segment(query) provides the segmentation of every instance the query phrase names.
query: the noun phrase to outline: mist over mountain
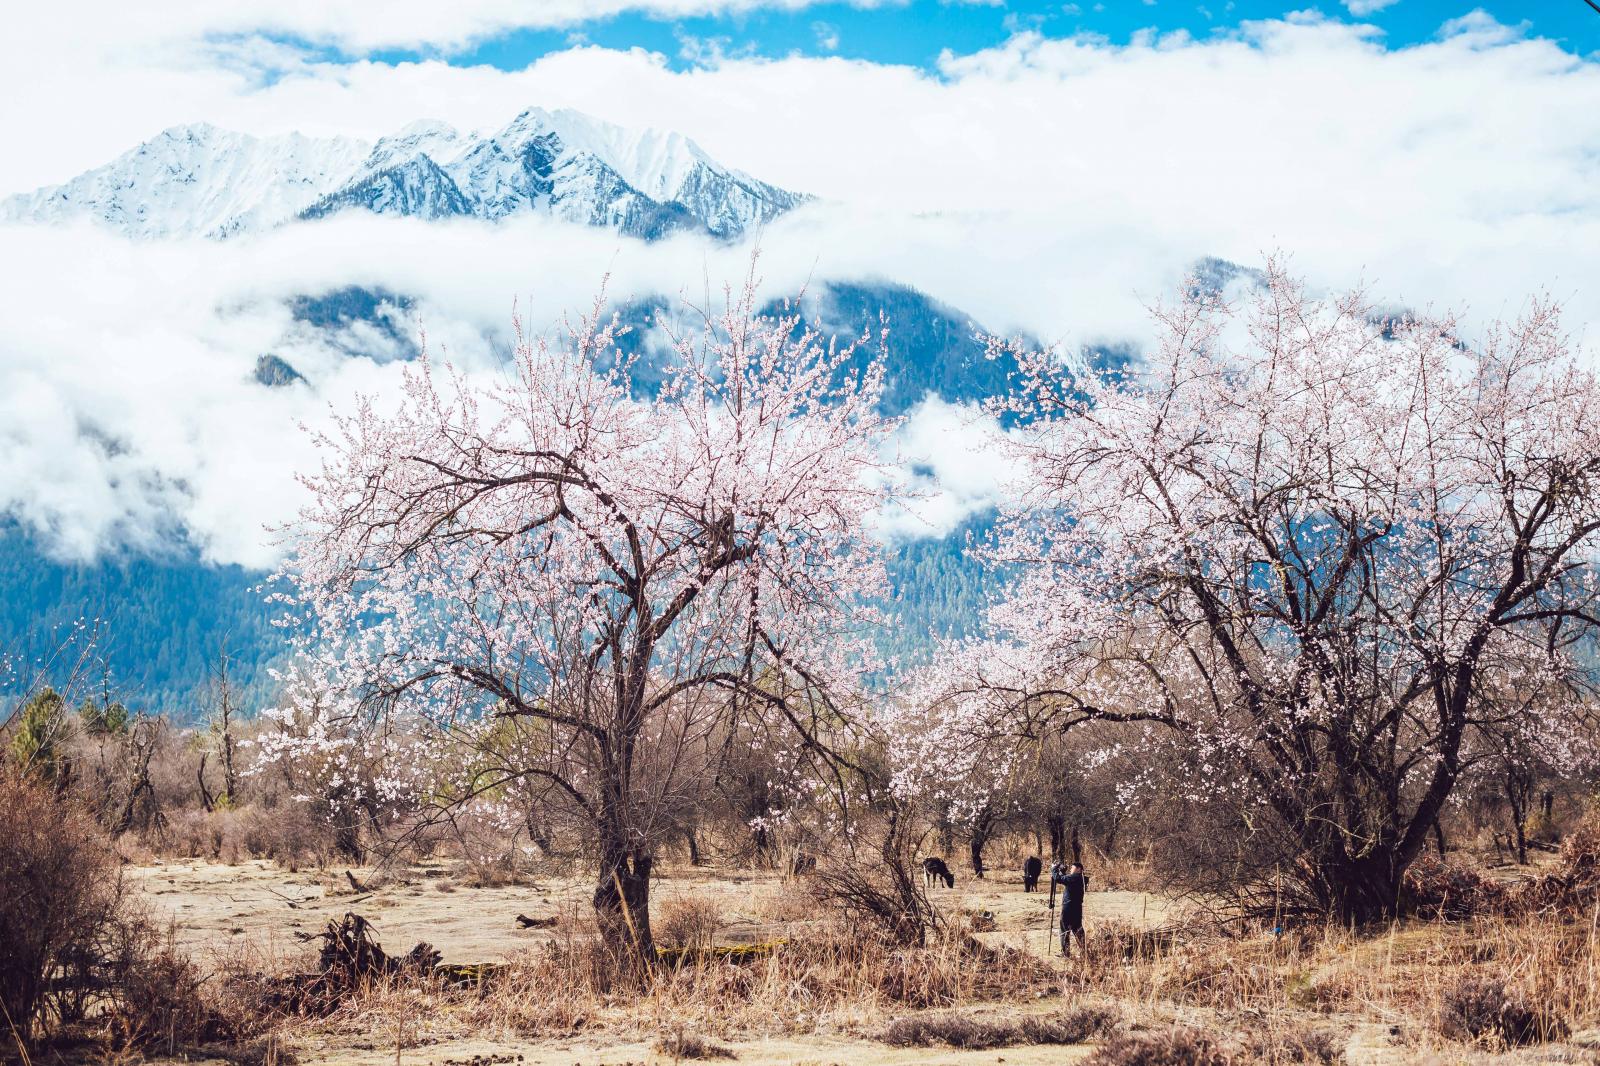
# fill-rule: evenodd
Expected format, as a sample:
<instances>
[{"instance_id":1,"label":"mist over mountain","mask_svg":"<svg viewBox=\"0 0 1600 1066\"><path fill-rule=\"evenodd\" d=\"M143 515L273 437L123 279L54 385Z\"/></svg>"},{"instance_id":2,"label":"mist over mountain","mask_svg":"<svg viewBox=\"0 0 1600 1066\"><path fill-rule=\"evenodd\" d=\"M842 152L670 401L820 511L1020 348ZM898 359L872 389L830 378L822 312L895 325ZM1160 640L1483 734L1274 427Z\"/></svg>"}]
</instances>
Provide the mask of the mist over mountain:
<instances>
[{"instance_id":1,"label":"mist over mountain","mask_svg":"<svg viewBox=\"0 0 1600 1066\"><path fill-rule=\"evenodd\" d=\"M401 218L430 227L466 218L490 227L528 216L648 243L682 232L720 241L742 238L808 199L721 165L680 134L626 130L575 112L529 109L493 134L466 133L438 123L415 123L372 144L348 138L254 137L206 125L176 126L105 165L65 182L0 202L0 219L47 227L89 222L140 243L206 238L221 244L347 214ZM267 667L283 653L260 589L264 569L208 563L176 522L175 542L162 549L108 543L93 561L60 557L46 534L20 524L0 529L0 635L13 657L36 659L50 651L51 636L80 619L99 619L98 669L124 700L186 718L200 712L208 665L225 646L252 704L271 698ZM913 460L908 475L931 495L953 496L935 519L902 515L890 523L895 608L904 622L886 633L886 653L915 660L940 637L969 633L995 584L964 551L969 537L984 535L992 516L992 470L977 471L966 488L941 484L933 467L960 450L960 422L1010 386L1015 363L987 351L985 323L914 288L886 278L832 279L812 282L794 305L803 325L845 343L871 335L855 356L857 366L876 355L876 339L886 327L884 413L907 417L928 457ZM220 353L243 367L244 404L319 396L328 379L350 367L377 368L421 354L421 327L443 321L489 365L513 340L506 326L483 326L430 286L314 281L308 277L302 290L252 296L217 310L223 323L251 314L278 332L276 338L242 329L256 347ZM645 397L659 388L671 356L670 337L705 327L705 319L684 297L637 289L616 294L613 307L625 328L618 345L633 362L634 391ZM1122 365L1132 350L1112 347L1084 353L1090 365ZM1206 284L1227 284L1231 263L1206 264ZM768 303L767 314L788 310L792 296Z\"/></svg>"},{"instance_id":2,"label":"mist over mountain","mask_svg":"<svg viewBox=\"0 0 1600 1066\"><path fill-rule=\"evenodd\" d=\"M51 651L51 636L79 619L98 619L104 636L96 661L109 686L129 705L158 709L186 721L203 712L209 666L226 646L249 706L264 706L272 694L267 668L282 655L282 635L270 625L271 612L259 589L266 571L208 564L185 545L157 557L115 550L94 563L53 558L46 540L13 528L0 537L0 632L13 642L9 650L34 659ZM1014 365L987 357L978 322L908 287L879 282L819 284L799 305L804 323L844 341L887 324L885 412L904 416L926 400L960 406L1004 391ZM885 652L911 661L924 655L938 637L969 633L994 583L964 552L967 539L985 532L990 514L981 512L950 530L897 538L890 557L895 609L906 623L887 630ZM406 321L416 303L411 295L354 287L297 295L286 301L295 330L312 334L355 359L414 358L419 349ZM688 315L679 300L637 297L619 306L623 352L635 356L635 391L648 396L661 384L668 354L664 319L680 329ZM253 379L260 389L316 388L290 360L266 351L257 357ZM856 361L871 359L876 348L863 346Z\"/></svg>"}]
</instances>

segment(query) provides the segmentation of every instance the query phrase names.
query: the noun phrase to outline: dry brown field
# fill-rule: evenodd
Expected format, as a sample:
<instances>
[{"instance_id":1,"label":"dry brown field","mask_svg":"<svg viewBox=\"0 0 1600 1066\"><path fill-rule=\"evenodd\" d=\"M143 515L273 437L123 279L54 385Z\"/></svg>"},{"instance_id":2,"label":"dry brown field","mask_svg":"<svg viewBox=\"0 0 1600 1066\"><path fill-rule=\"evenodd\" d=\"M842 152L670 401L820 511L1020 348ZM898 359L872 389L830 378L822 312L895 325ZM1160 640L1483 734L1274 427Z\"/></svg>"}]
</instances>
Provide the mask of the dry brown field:
<instances>
[{"instance_id":1,"label":"dry brown field","mask_svg":"<svg viewBox=\"0 0 1600 1066\"><path fill-rule=\"evenodd\" d=\"M1194 938L1149 958L1125 959L1115 945L1138 930L1192 929L1204 923L1188 906L1142 891L1091 891L1085 911L1093 949L1090 960L1062 960L1050 947L1045 894L1025 894L1014 876L998 875L934 892L943 910L988 947L1017 949L1043 969L1014 988L961 975L969 962L951 955L933 1004L875 993L843 998L819 990L844 980L837 974L796 976L769 957L707 965L726 972L676 978L646 991L593 992L526 981L513 994L496 988L373 987L325 1018L284 1018L253 1054L263 1064L486 1066L616 1066L684 1061L682 1037L697 1038L747 1064L1034 1064L1079 1062L1094 1055L1101 1037L1075 1046L1021 1045L967 1049L939 1045L896 1047L884 1039L891 1024L921 1015L1010 1023L1088 1006L1109 1012L1122 1032L1156 1034L1175 1028L1200 1030L1227 1046L1253 1040L1268 1056L1227 1061L1314 1061L1270 1048L1311 1033L1347 1063L1600 1062L1594 920L1545 927L1523 922L1414 923L1360 938L1332 929L1289 937ZM346 911L364 915L391 953L428 941L448 964L520 964L583 928L591 885L575 877L552 877L511 885L474 885L449 861L382 869L287 871L269 862L154 861L125 867L126 874L185 949L218 975L241 970L305 971L315 956L315 934ZM804 884L770 874L684 865L665 868L652 892L658 932L677 911L699 915L707 942L725 944L797 943L838 930L806 897ZM1481 969L1558 998L1563 1038L1522 1048L1446 1037L1437 1022L1438 1004L1453 983ZM556 920L554 928L520 929L517 915Z\"/></svg>"}]
</instances>

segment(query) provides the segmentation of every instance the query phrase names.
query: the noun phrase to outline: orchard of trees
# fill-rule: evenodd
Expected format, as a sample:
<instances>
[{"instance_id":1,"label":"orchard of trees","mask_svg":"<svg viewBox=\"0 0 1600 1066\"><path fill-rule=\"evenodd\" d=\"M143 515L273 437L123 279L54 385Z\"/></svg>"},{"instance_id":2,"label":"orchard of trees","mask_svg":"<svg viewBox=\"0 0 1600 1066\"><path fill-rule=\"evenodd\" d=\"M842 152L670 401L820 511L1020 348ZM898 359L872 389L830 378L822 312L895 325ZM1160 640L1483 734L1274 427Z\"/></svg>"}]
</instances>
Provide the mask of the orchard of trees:
<instances>
[{"instance_id":1,"label":"orchard of trees","mask_svg":"<svg viewBox=\"0 0 1600 1066\"><path fill-rule=\"evenodd\" d=\"M881 654L896 623L875 514L906 501L883 409L882 334L837 344L792 315L761 316L752 282L675 343L660 390L641 398L601 304L557 337L521 337L505 374L487 386L423 357L408 372L401 402L365 401L319 439L324 464L305 478L313 503L282 533L291 557L277 584L296 650L266 755L288 765L323 765L343 804L413 808L424 820L472 816L591 844L595 910L606 940L648 961L651 866L722 803L773 861L812 862L855 904L913 927L927 918L909 870L919 819L964 834L980 874L985 838L1022 817L1046 826L1057 855L1079 831L1113 839L1135 810L1162 812L1177 882L1242 906L1364 924L1404 909L1404 873L1435 840L1450 809L1486 791L1531 802L1531 781L1577 779L1592 765L1591 680L1600 502L1600 391L1547 302L1471 338L1453 318L1383 316L1358 295L1316 299L1275 262L1236 306L1197 285L1153 311L1156 341L1131 368L1098 373L1059 353L995 340L992 355L1017 366L993 448L1013 479L992 533L976 542L1001 587L978 630L911 668Z\"/></svg>"}]
</instances>

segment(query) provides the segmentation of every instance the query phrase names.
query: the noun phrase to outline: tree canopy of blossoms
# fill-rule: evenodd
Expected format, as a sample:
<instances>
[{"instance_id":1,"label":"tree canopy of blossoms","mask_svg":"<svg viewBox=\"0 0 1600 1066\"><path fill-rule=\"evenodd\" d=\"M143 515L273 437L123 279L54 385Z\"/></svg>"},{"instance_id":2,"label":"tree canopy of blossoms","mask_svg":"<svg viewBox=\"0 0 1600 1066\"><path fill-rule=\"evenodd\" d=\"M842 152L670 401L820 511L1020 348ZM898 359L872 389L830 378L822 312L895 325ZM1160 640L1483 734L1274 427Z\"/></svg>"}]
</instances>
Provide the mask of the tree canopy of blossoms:
<instances>
[{"instance_id":1,"label":"tree canopy of blossoms","mask_svg":"<svg viewBox=\"0 0 1600 1066\"><path fill-rule=\"evenodd\" d=\"M319 438L323 469L305 479L313 500L287 534L292 557L284 572L299 658L295 727L276 741L279 758L364 730L377 738L400 722L467 751L452 775L437 759L391 761L376 788L426 790L449 801L546 799L583 822L599 863L594 903L605 936L649 956L648 886L664 811L688 780L689 752L727 729L727 715L746 715L803 754L820 750L823 727L874 664L868 638L886 585L880 552L866 525L885 499L884 445L894 425L879 413L882 362L858 358L857 347L823 340L793 315L760 316L752 279L698 330L674 338L664 383L644 396L599 304L557 341L522 336L501 376L483 385L424 358L405 372L403 399L392 412L367 399Z\"/></svg>"},{"instance_id":2,"label":"tree canopy of blossoms","mask_svg":"<svg viewBox=\"0 0 1600 1066\"><path fill-rule=\"evenodd\" d=\"M921 740L907 749L911 777L933 751L985 746L969 763L979 789L1017 739L1096 718L1131 722L1189 795L1232 805L1238 835L1275 836L1283 905L1360 921L1395 913L1404 875L1463 775L1511 734L1562 760L1586 757L1570 742L1587 677L1581 646L1596 621L1594 554L1600 529L1600 386L1570 349L1553 304L1535 301L1520 320L1466 344L1453 318L1382 316L1359 295L1315 300L1274 261L1239 307L1195 286L1154 312L1158 338L1142 365L1125 374L1081 374L1051 352L1017 351L1025 379L1010 405L1029 419L1008 438L1020 474L1015 502L1004 511L992 553L1017 579L990 617L993 649L958 649L920 687Z\"/></svg>"}]
</instances>

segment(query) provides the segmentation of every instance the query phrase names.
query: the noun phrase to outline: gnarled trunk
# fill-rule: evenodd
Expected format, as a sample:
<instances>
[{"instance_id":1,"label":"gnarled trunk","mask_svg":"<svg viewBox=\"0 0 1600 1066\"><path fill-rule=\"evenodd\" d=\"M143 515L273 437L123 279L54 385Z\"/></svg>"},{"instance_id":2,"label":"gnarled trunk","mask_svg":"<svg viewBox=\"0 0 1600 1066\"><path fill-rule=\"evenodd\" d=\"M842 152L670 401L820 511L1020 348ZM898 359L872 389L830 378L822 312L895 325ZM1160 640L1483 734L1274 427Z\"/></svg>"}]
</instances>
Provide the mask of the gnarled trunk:
<instances>
[{"instance_id":1,"label":"gnarled trunk","mask_svg":"<svg viewBox=\"0 0 1600 1066\"><path fill-rule=\"evenodd\" d=\"M649 913L649 891L653 857L648 854L629 851L612 840L602 842L601 863L593 900L599 931L604 944L618 959L643 969L653 966L656 958Z\"/></svg>"}]
</instances>

